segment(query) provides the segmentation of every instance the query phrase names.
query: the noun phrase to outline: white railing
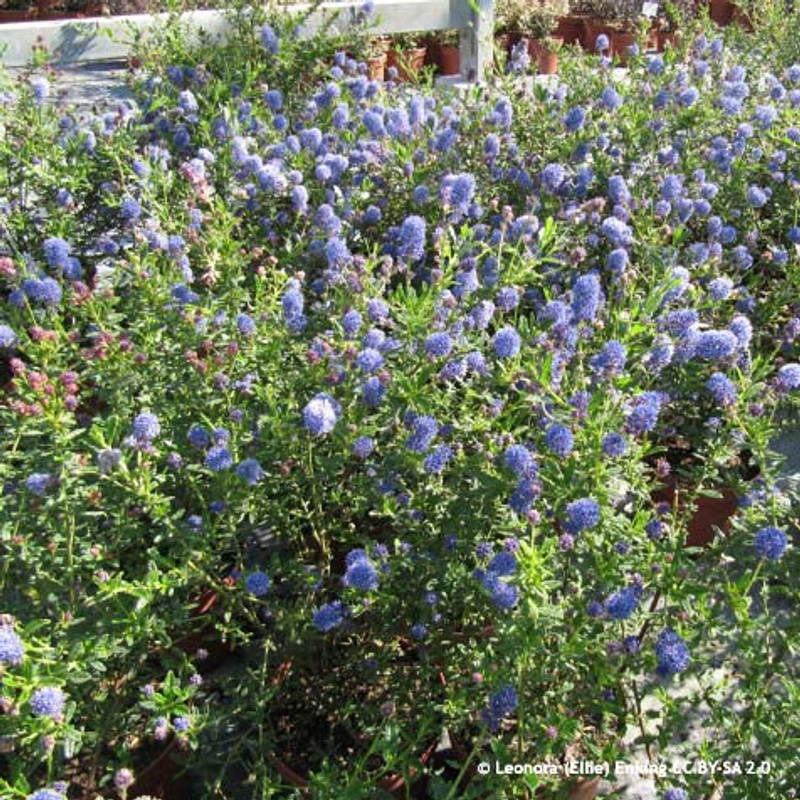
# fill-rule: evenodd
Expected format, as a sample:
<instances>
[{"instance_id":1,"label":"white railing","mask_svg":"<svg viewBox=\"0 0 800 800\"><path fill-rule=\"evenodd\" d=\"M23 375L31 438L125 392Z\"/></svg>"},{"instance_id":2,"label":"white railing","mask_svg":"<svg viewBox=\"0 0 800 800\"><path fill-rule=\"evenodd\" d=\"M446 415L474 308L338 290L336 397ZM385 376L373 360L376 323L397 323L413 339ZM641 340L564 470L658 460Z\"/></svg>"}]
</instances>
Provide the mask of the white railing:
<instances>
[{"instance_id":1,"label":"white railing","mask_svg":"<svg viewBox=\"0 0 800 800\"><path fill-rule=\"evenodd\" d=\"M50 50L53 65L60 66L86 62L125 59L129 53L135 32L143 35L166 18L164 14L49 21L31 21L0 25L0 61L7 66L19 67L29 63L34 45L43 44ZM462 77L481 81L492 59L493 48L494 0L374 0L376 22L368 30L376 35L420 31L459 30ZM338 29L354 24L362 2L325 2L315 9L302 29L309 34L318 29L334 15ZM187 12L181 17L191 31L204 31L213 37L224 37L231 27L224 12L210 10ZM283 6L287 13L307 13L312 6L306 4Z\"/></svg>"}]
</instances>

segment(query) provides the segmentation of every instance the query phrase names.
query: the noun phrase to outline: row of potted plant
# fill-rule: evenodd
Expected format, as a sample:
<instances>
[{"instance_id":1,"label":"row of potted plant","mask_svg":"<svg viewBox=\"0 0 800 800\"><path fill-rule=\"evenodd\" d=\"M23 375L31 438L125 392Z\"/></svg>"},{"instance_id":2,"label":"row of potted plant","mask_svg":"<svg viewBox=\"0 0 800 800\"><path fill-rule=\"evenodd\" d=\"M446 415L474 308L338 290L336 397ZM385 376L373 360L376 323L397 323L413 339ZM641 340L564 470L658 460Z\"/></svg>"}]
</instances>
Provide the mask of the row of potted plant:
<instances>
[{"instance_id":1,"label":"row of potted plant","mask_svg":"<svg viewBox=\"0 0 800 800\"><path fill-rule=\"evenodd\" d=\"M368 74L372 79L383 80L388 77L402 81L418 78L425 66L430 66L436 74L446 76L459 75L460 62L458 32L453 30L433 34L411 33L392 36L379 36L365 37L361 46L352 55L363 58L368 68Z\"/></svg>"},{"instance_id":2,"label":"row of potted plant","mask_svg":"<svg viewBox=\"0 0 800 800\"><path fill-rule=\"evenodd\" d=\"M696 0L678 0L664 4L654 4L648 14L640 0L515 0L500 0L496 7L496 25L498 46L502 52L510 53L512 46L521 39L529 40L531 57L539 62L539 72L553 72L557 66L557 53L563 45L577 45L594 52L597 37L604 34L609 40L609 53L624 61L628 50L639 35L647 44L648 48L662 52L666 46L675 46L682 30L692 23L706 9L711 19L723 26L737 20L748 26L748 19L731 0L714 0L706 5Z\"/></svg>"}]
</instances>

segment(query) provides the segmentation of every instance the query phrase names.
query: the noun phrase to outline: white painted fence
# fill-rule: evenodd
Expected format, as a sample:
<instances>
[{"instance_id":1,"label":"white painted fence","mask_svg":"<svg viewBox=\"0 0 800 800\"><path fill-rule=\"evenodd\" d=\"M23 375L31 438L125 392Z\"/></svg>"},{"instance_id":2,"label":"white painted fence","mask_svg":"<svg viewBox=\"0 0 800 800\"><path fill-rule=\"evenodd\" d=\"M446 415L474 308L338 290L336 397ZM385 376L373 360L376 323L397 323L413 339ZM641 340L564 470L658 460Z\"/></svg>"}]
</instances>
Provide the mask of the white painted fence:
<instances>
[{"instance_id":1,"label":"white painted fence","mask_svg":"<svg viewBox=\"0 0 800 800\"><path fill-rule=\"evenodd\" d=\"M123 59L128 55L136 31L144 36L149 29L163 22L167 15L159 14L49 21L30 21L0 25L0 59L6 66L19 67L29 62L33 45L38 42L46 45L52 55L52 64L59 66L87 62ZM491 61L493 52L494 0L374 0L376 23L368 29L376 35L416 31L459 30L462 77L480 81ZM324 2L313 11L303 28L308 34L318 29L333 16L338 29L353 25L363 2ZM187 12L181 16L190 30L207 32L213 37L225 37L230 27L226 13L212 10ZM307 14L311 8L307 3L282 7L288 13Z\"/></svg>"}]
</instances>

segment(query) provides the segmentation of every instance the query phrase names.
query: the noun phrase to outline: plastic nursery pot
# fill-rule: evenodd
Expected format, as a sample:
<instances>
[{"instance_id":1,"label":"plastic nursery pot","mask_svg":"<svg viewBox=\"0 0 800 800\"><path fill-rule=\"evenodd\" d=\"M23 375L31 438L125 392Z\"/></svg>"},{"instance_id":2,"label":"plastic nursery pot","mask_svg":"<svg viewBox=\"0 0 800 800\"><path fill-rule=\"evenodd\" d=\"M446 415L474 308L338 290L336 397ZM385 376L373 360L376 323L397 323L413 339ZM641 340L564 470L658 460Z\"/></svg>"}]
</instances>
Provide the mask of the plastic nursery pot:
<instances>
[{"instance_id":1,"label":"plastic nursery pot","mask_svg":"<svg viewBox=\"0 0 800 800\"><path fill-rule=\"evenodd\" d=\"M545 42L538 40L531 40L529 43L529 53L532 59L536 60L539 74L551 75L557 73L558 63L558 53L550 49ZM563 40L558 37L552 37L553 41L558 45L563 45Z\"/></svg>"},{"instance_id":2,"label":"plastic nursery pot","mask_svg":"<svg viewBox=\"0 0 800 800\"><path fill-rule=\"evenodd\" d=\"M729 0L710 0L709 9L710 18L717 24L721 26L726 26L730 24L733 19L736 8L734 3Z\"/></svg>"},{"instance_id":3,"label":"plastic nursery pot","mask_svg":"<svg viewBox=\"0 0 800 800\"><path fill-rule=\"evenodd\" d=\"M388 54L387 63L387 67L395 67L398 73L397 80L402 81L408 81L413 79L424 66L427 50L427 48L422 47L405 50L401 52L396 50L390 50Z\"/></svg>"},{"instance_id":4,"label":"plastic nursery pot","mask_svg":"<svg viewBox=\"0 0 800 800\"><path fill-rule=\"evenodd\" d=\"M385 73L387 62L387 58L384 54L380 56L372 57L366 59L367 71L367 77L372 80L381 81L385 80Z\"/></svg>"},{"instance_id":5,"label":"plastic nursery pot","mask_svg":"<svg viewBox=\"0 0 800 800\"><path fill-rule=\"evenodd\" d=\"M628 57L628 48L635 43L635 34L631 31L614 27L603 22L595 20L587 19L585 23L585 50L594 51L597 37L603 34L609 38L609 50L604 54L617 57L622 64L626 64Z\"/></svg>"},{"instance_id":6,"label":"plastic nursery pot","mask_svg":"<svg viewBox=\"0 0 800 800\"><path fill-rule=\"evenodd\" d=\"M676 49L680 42L681 38L679 32L675 31L657 30L657 50L662 53L668 47L674 49Z\"/></svg>"},{"instance_id":7,"label":"plastic nursery pot","mask_svg":"<svg viewBox=\"0 0 800 800\"><path fill-rule=\"evenodd\" d=\"M706 547L713 541L717 528L724 532L728 531L731 519L738 509L737 496L731 488L716 488L721 497L698 496L695 500L688 526L688 535L685 543L686 547ZM675 507L676 501L679 508L685 507L685 496L689 488L670 476L663 487L652 494L652 499L656 502L666 502Z\"/></svg>"},{"instance_id":8,"label":"plastic nursery pot","mask_svg":"<svg viewBox=\"0 0 800 800\"><path fill-rule=\"evenodd\" d=\"M440 75L447 76L451 76L460 74L460 51L457 46L449 45L439 45L436 49L436 64Z\"/></svg>"},{"instance_id":9,"label":"plastic nursery pot","mask_svg":"<svg viewBox=\"0 0 800 800\"><path fill-rule=\"evenodd\" d=\"M27 8L29 9L13 10L0 10L0 24L8 23L23 22L36 18L36 8Z\"/></svg>"},{"instance_id":10,"label":"plastic nursery pot","mask_svg":"<svg viewBox=\"0 0 800 800\"><path fill-rule=\"evenodd\" d=\"M569 15L559 19L558 25L555 31L555 36L562 39L566 45L581 44L582 40L584 25L584 20L582 17Z\"/></svg>"}]
</instances>

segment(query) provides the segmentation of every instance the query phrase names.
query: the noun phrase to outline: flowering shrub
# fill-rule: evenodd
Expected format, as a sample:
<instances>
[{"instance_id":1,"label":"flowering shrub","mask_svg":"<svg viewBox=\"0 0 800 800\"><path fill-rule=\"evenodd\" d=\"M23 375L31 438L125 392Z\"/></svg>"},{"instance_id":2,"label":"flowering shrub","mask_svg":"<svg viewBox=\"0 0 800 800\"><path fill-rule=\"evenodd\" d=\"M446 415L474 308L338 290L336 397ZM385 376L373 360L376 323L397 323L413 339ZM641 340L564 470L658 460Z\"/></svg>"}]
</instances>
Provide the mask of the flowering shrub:
<instances>
[{"instance_id":1,"label":"flowering shrub","mask_svg":"<svg viewBox=\"0 0 800 800\"><path fill-rule=\"evenodd\" d=\"M796 669L780 661L797 646L797 626L783 612L796 598L791 498L775 490L776 464L769 447L780 413L798 409L798 183L800 66L767 75L740 52L701 36L681 55L633 58L627 80L617 80L602 58L567 64L564 83L521 93L511 77L458 95L435 94L367 80L364 68L316 39L311 62L289 19L237 15L238 37L215 49L166 36L135 78L139 99L98 120L47 101L56 92L42 75L3 88L0 155L2 440L3 618L1 628L3 791L12 797L63 795L61 783L124 794L165 746L174 750L214 796L245 780L276 797L289 762L320 796L369 797L385 775L420 773L421 757L447 728L460 771L430 766L430 796L526 796L538 786L554 797L561 789L546 778L461 780L477 754L557 763L566 753L623 760L622 736L632 723L663 753L686 720L668 689L694 679L711 718L704 756L774 763L770 775L682 776L663 785L671 797L725 783L725 797L786 797L797 722ZM694 502L724 485L738 492L740 510L705 552L684 546ZM663 718L655 734L645 731L644 694L661 697ZM679 494L674 505L653 498L666 482Z\"/></svg>"}]
</instances>

